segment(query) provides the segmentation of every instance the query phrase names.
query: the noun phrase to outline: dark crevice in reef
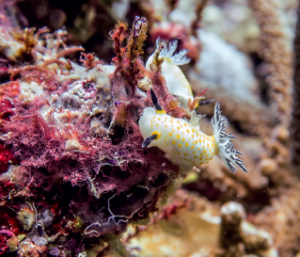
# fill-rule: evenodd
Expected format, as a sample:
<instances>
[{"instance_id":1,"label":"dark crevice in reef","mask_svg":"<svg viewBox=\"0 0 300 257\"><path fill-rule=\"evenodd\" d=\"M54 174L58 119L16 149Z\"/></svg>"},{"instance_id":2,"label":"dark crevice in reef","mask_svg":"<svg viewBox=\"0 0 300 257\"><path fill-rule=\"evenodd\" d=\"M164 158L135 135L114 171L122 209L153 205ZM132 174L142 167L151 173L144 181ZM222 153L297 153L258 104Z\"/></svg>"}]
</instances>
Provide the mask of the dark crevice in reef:
<instances>
[{"instance_id":1,"label":"dark crevice in reef","mask_svg":"<svg viewBox=\"0 0 300 257\"><path fill-rule=\"evenodd\" d=\"M264 189L256 190L251 190L251 192L246 198L242 198L239 202L243 204L247 213L256 214L261 211L264 207L270 206L271 202L270 203L271 198L269 194L269 188L262 188Z\"/></svg>"},{"instance_id":2,"label":"dark crevice in reef","mask_svg":"<svg viewBox=\"0 0 300 257\"><path fill-rule=\"evenodd\" d=\"M247 213L256 214L261 211L264 207L269 206L271 197L269 193L272 186L270 185L267 187L257 190L253 190L249 188L250 194L247 195L247 197L242 198L235 193L231 193L231 190L227 190L226 192L223 192L218 188L213 185L213 182L207 179L200 179L195 182L182 185L182 188L189 191L198 193L199 195L204 197L208 199L209 201L214 202L219 202L223 204L229 201L233 201L241 203L244 206Z\"/></svg>"},{"instance_id":3,"label":"dark crevice in reef","mask_svg":"<svg viewBox=\"0 0 300 257\"><path fill-rule=\"evenodd\" d=\"M269 88L268 84L266 80L268 75L268 71L267 64L257 52L251 52L250 55L254 69L255 74L258 79L258 85L259 87L257 92L256 92L259 96L262 102L266 104L267 105L269 105L270 101L270 97L268 93L268 88Z\"/></svg>"},{"instance_id":4,"label":"dark crevice in reef","mask_svg":"<svg viewBox=\"0 0 300 257\"><path fill-rule=\"evenodd\" d=\"M205 196L208 200L213 202L218 201L220 200L222 192L218 189L214 187L212 182L208 180L204 179L200 179L202 180L197 180L197 181L193 183L185 184L181 187L184 189L192 192L196 192L198 193L202 196Z\"/></svg>"}]
</instances>

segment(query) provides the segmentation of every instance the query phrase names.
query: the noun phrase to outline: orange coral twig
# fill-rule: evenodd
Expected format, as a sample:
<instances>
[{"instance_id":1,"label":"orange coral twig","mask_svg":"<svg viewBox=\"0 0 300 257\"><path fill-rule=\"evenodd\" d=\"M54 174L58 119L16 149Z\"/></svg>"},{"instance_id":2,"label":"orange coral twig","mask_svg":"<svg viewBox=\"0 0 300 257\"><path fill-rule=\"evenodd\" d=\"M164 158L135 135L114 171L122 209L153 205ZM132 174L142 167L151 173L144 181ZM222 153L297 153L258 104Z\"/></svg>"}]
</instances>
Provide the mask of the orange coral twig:
<instances>
[{"instance_id":1,"label":"orange coral twig","mask_svg":"<svg viewBox=\"0 0 300 257\"><path fill-rule=\"evenodd\" d=\"M116 57L113 58L113 61L118 64L119 64L122 62L124 51L125 53L126 49L121 47L121 44L123 40L124 40L128 33L127 28L128 30L128 25L125 23L120 23L116 25L115 30L110 33L111 36L113 41L114 41L114 50L116 54Z\"/></svg>"},{"instance_id":2,"label":"orange coral twig","mask_svg":"<svg viewBox=\"0 0 300 257\"><path fill-rule=\"evenodd\" d=\"M11 80L15 79L14 78L14 77L23 72L31 71L35 70L43 73L49 73L49 70L44 67L40 66L32 65L28 65L30 66L24 66L20 68L11 69L10 68L8 72L11 74Z\"/></svg>"},{"instance_id":3,"label":"orange coral twig","mask_svg":"<svg viewBox=\"0 0 300 257\"><path fill-rule=\"evenodd\" d=\"M84 51L86 50L82 47L75 46L71 47L68 47L59 52L56 57L58 59L62 57L64 57L73 53L77 51Z\"/></svg>"},{"instance_id":4,"label":"orange coral twig","mask_svg":"<svg viewBox=\"0 0 300 257\"><path fill-rule=\"evenodd\" d=\"M52 64L56 64L60 67L61 73L62 74L66 74L63 72L63 68L67 69L69 72L72 68L72 66L69 60L66 61L68 62L64 62L57 60L59 59L51 59L46 61L45 61L42 66L43 67L45 67Z\"/></svg>"}]
</instances>

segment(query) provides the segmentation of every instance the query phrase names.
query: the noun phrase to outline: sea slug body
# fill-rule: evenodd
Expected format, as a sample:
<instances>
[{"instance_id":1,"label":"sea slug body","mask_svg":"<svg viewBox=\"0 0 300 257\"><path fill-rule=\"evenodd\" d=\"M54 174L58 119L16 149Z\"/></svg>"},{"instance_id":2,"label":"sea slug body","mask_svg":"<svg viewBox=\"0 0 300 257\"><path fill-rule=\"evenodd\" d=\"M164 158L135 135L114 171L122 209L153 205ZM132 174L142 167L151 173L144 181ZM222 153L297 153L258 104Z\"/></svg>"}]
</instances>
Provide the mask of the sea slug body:
<instances>
[{"instance_id":1,"label":"sea slug body","mask_svg":"<svg viewBox=\"0 0 300 257\"><path fill-rule=\"evenodd\" d=\"M144 138L148 137L150 135L157 134L157 138L150 143L147 147L158 147L166 153L166 157L174 164L180 166L185 169L188 170L195 166L207 163L211 160L214 154L218 153L218 147L213 136L211 137L207 136L197 128L191 125L186 120L174 118L163 111L161 113L157 113L155 109L151 107L146 107L140 121L140 129Z\"/></svg>"},{"instance_id":2,"label":"sea slug body","mask_svg":"<svg viewBox=\"0 0 300 257\"><path fill-rule=\"evenodd\" d=\"M153 91L152 92L152 99L156 109L149 107L145 108L139 122L140 131L144 139L143 147L157 147L164 151L167 159L171 161L174 164L179 166L184 170L190 170L193 166L197 166L208 163L212 159L214 155L219 154L225 163L229 170L235 173L236 169L233 164L238 165L245 173L247 170L241 159L235 155L242 153L236 150L230 140L236 138L230 134L226 134L224 120L221 116L220 105L216 102L214 117L212 121L214 128L214 136L208 136L200 131L198 127L191 125L187 120L172 117L162 110Z\"/></svg>"}]
</instances>

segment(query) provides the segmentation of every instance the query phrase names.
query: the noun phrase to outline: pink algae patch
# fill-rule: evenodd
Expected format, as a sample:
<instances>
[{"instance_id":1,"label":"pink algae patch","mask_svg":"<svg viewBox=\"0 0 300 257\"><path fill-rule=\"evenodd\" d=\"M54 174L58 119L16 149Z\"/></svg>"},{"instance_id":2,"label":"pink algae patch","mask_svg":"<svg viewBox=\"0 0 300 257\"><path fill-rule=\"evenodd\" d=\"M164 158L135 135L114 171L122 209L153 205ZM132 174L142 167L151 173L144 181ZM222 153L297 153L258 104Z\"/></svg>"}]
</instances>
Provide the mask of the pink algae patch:
<instances>
[{"instance_id":1,"label":"pink algae patch","mask_svg":"<svg viewBox=\"0 0 300 257\"><path fill-rule=\"evenodd\" d=\"M13 152L9 149L5 147L1 144L0 145L0 174L7 171L9 165L15 162L16 162L16 158L14 157Z\"/></svg>"}]
</instances>

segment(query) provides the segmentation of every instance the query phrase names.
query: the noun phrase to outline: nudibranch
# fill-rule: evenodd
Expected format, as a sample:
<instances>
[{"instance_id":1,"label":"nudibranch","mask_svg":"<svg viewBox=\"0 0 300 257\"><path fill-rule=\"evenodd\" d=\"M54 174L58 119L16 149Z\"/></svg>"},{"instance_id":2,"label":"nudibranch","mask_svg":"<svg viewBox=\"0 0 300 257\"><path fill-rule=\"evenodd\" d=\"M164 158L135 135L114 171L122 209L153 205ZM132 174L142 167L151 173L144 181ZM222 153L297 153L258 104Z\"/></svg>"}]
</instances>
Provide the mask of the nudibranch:
<instances>
[{"instance_id":1,"label":"nudibranch","mask_svg":"<svg viewBox=\"0 0 300 257\"><path fill-rule=\"evenodd\" d=\"M178 98L182 107L187 109L189 98L192 102L194 98L191 87L187 79L182 71L178 66L186 64L190 62L190 59L186 57L188 50L183 50L176 54L173 53L177 50L178 41L176 40L171 41L168 46L166 42L161 42L160 37L156 41L156 49L154 53L149 57L146 63L146 69L150 71L150 65L153 63L155 54L159 51L159 58L161 58L165 61L161 64L161 73L165 80L170 93Z\"/></svg>"},{"instance_id":2,"label":"nudibranch","mask_svg":"<svg viewBox=\"0 0 300 257\"><path fill-rule=\"evenodd\" d=\"M148 107L145 108L139 122L139 127L144 140L142 147L157 147L166 153L166 158L174 164L179 166L184 170L188 171L194 166L199 166L207 163L217 154L222 158L229 170L235 173L236 171L234 164L240 167L243 171L248 172L242 160L235 155L242 155L241 151L236 150L230 140L236 137L225 132L225 121L221 116L221 112L219 103L216 103L214 111L214 115L212 122L214 128L214 132L212 136L209 136L200 131L199 127L194 126L184 119L175 118L167 114L160 106L153 90L151 88L151 95L153 103L156 108Z\"/></svg>"}]
</instances>

